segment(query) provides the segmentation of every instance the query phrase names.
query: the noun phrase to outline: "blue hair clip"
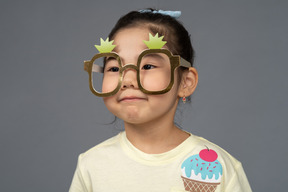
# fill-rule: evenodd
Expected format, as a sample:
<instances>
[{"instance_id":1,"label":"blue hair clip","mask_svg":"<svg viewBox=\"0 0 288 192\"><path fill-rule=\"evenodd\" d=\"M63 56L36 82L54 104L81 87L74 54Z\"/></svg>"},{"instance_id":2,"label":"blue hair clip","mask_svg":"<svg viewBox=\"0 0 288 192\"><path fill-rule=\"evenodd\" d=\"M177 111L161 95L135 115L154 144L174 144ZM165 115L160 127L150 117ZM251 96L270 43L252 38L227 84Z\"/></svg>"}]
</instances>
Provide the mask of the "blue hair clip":
<instances>
[{"instance_id":1,"label":"blue hair clip","mask_svg":"<svg viewBox=\"0 0 288 192\"><path fill-rule=\"evenodd\" d=\"M167 15L172 17L176 19L180 17L181 15L181 11L169 11L159 10L155 10L153 11L149 9L144 9L146 10L139 10L140 13L158 13L163 15Z\"/></svg>"}]
</instances>

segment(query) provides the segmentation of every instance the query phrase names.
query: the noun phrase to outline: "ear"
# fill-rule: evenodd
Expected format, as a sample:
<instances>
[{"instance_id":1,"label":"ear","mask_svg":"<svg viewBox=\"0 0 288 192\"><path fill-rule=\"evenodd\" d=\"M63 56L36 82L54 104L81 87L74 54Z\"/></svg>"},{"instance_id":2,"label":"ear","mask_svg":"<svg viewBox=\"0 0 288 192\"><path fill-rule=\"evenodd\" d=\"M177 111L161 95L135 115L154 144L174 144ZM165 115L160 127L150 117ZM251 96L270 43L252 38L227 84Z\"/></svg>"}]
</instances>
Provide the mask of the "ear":
<instances>
[{"instance_id":1,"label":"ear","mask_svg":"<svg viewBox=\"0 0 288 192\"><path fill-rule=\"evenodd\" d=\"M197 70L193 67L191 67L183 73L179 89L178 94L179 97L186 97L192 95L196 88L198 83L198 74Z\"/></svg>"}]
</instances>

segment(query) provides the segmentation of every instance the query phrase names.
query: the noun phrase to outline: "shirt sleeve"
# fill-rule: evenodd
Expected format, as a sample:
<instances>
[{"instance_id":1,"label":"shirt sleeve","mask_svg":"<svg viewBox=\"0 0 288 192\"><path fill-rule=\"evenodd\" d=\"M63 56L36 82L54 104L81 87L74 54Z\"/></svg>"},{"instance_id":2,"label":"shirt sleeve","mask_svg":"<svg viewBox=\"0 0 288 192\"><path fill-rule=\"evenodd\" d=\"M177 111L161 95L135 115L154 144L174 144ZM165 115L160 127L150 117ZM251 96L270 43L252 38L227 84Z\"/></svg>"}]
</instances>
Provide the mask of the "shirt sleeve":
<instances>
[{"instance_id":1,"label":"shirt sleeve","mask_svg":"<svg viewBox=\"0 0 288 192\"><path fill-rule=\"evenodd\" d=\"M75 173L74 174L74 178L73 176L72 182L70 187L69 192L89 192L88 188L89 184L88 174L87 173L84 169L85 166L83 166L82 161L82 155L79 155L78 161ZM86 177L85 175L86 172Z\"/></svg>"},{"instance_id":2,"label":"shirt sleeve","mask_svg":"<svg viewBox=\"0 0 288 192\"><path fill-rule=\"evenodd\" d=\"M252 191L245 173L241 163L239 163L235 169L235 171L230 180L225 191L230 192L230 191L237 192L252 192Z\"/></svg>"}]
</instances>

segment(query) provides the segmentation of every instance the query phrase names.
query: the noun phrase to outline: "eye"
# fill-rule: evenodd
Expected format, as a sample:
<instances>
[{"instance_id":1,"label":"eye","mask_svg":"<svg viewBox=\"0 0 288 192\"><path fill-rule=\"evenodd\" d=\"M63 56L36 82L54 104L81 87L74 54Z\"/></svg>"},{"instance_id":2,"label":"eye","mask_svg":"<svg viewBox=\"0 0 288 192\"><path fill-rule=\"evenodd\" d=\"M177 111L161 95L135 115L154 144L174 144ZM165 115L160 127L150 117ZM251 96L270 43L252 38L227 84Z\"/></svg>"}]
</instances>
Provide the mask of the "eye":
<instances>
[{"instance_id":1,"label":"eye","mask_svg":"<svg viewBox=\"0 0 288 192\"><path fill-rule=\"evenodd\" d=\"M155 66L150 64L145 64L142 68L142 69L147 70L155 68Z\"/></svg>"},{"instance_id":2,"label":"eye","mask_svg":"<svg viewBox=\"0 0 288 192\"><path fill-rule=\"evenodd\" d=\"M108 72L118 72L119 70L119 65L117 60L115 59L117 58L112 57L108 57L107 59L106 57L105 64L105 71Z\"/></svg>"},{"instance_id":3,"label":"eye","mask_svg":"<svg viewBox=\"0 0 288 192\"><path fill-rule=\"evenodd\" d=\"M113 72L118 72L119 71L119 67L111 67L106 71Z\"/></svg>"}]
</instances>

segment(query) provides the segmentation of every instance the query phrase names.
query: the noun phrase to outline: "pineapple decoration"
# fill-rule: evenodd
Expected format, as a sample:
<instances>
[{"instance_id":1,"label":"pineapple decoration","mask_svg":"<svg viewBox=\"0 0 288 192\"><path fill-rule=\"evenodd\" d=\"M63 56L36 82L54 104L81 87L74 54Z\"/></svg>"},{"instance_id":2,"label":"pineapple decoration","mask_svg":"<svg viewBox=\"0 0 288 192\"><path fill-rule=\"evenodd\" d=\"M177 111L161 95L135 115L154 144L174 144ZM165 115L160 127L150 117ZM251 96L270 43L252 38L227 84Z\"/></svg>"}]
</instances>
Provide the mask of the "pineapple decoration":
<instances>
[{"instance_id":1,"label":"pineapple decoration","mask_svg":"<svg viewBox=\"0 0 288 192\"><path fill-rule=\"evenodd\" d=\"M145 41L144 39L144 42L150 50L151 49L160 49L168 42L161 40L165 37L164 36L158 37L158 33L157 32L155 36L153 36L150 32L149 34L149 41Z\"/></svg>"},{"instance_id":2,"label":"pineapple decoration","mask_svg":"<svg viewBox=\"0 0 288 192\"><path fill-rule=\"evenodd\" d=\"M115 47L117 45L113 45L114 40L110 41L109 42L109 38L106 38L105 42L101 37L100 39L100 45L95 45L95 48L101 53L108 53L112 51Z\"/></svg>"},{"instance_id":3,"label":"pineapple decoration","mask_svg":"<svg viewBox=\"0 0 288 192\"><path fill-rule=\"evenodd\" d=\"M150 32L149 35L149 41L145 41L144 39L144 42L149 49L160 49L168 42L161 40L165 37L163 36L159 37L158 32L154 37ZM113 45L114 40L110 41L109 42L109 38L106 38L105 42L101 37L100 39L100 45L95 45L95 47L99 52L100 53L108 53L112 51L116 46L117 45Z\"/></svg>"},{"instance_id":4,"label":"pineapple decoration","mask_svg":"<svg viewBox=\"0 0 288 192\"><path fill-rule=\"evenodd\" d=\"M100 39L100 45L94 45L97 50L100 52L98 53L110 53L116 46L117 45L113 45L114 40L110 41L109 42L109 38L106 38L105 42L101 37ZM97 65L95 65L94 67L93 65L93 70L96 70L93 72L101 72L103 71L102 67L101 67ZM91 61L84 61L84 70L88 72L89 68L88 66L90 62Z\"/></svg>"}]
</instances>

